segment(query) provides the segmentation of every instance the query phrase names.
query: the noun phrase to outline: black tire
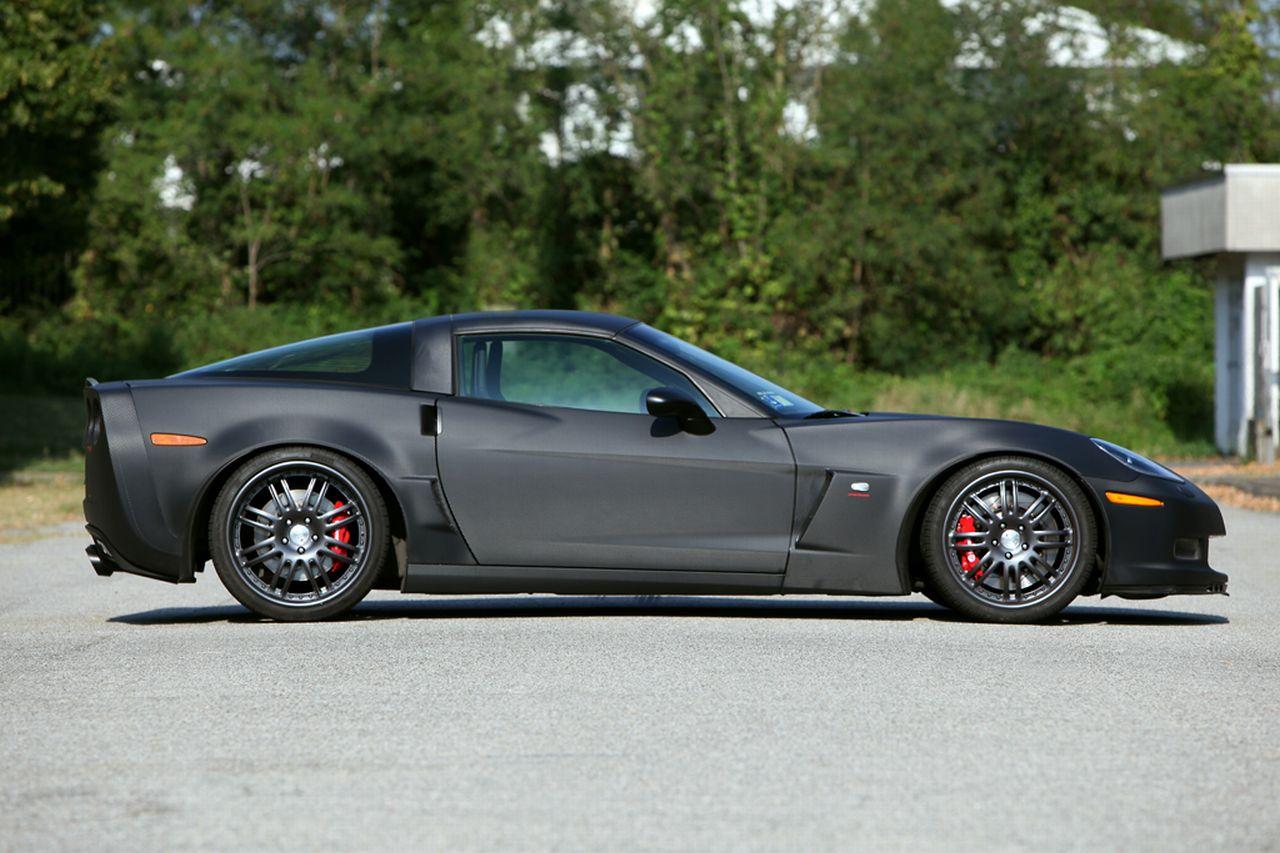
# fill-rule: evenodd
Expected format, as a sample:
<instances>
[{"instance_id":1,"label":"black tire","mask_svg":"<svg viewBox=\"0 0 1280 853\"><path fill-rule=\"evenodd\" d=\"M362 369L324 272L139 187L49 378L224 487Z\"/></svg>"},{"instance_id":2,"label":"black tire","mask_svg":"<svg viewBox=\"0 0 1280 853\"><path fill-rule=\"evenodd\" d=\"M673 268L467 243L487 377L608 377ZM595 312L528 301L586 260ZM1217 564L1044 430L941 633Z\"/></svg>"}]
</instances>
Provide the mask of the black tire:
<instances>
[{"instance_id":1,"label":"black tire","mask_svg":"<svg viewBox=\"0 0 1280 853\"><path fill-rule=\"evenodd\" d=\"M947 479L930 500L922 522L921 543L925 571L924 584L931 599L971 619L1003 623L1025 623L1045 621L1065 608L1084 588L1096 562L1096 523L1090 504L1077 482L1059 468L1038 459L1012 455L989 458L970 464Z\"/></svg>"},{"instance_id":2,"label":"black tire","mask_svg":"<svg viewBox=\"0 0 1280 853\"><path fill-rule=\"evenodd\" d=\"M940 606L949 608L945 601L941 600L938 594L926 583L918 592L925 597L931 602Z\"/></svg>"},{"instance_id":3,"label":"black tire","mask_svg":"<svg viewBox=\"0 0 1280 853\"><path fill-rule=\"evenodd\" d=\"M225 587L243 605L258 614L279 621L310 621L326 619L345 612L365 598L381 570L387 551L389 522L385 503L375 483L361 467L340 454L314 447L296 446L269 450L249 459L231 474L216 498L209 521L209 541L213 563Z\"/></svg>"}]
</instances>

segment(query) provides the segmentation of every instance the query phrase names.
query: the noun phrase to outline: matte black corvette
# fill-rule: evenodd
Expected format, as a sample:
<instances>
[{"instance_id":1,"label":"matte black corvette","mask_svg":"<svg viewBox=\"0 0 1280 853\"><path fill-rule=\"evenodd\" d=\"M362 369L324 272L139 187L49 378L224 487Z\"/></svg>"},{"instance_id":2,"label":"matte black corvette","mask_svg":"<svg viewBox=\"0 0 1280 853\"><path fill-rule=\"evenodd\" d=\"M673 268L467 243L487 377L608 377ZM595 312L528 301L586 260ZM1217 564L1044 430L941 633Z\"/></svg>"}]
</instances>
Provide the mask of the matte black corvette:
<instances>
[{"instance_id":1,"label":"matte black corvette","mask_svg":"<svg viewBox=\"0 0 1280 853\"><path fill-rule=\"evenodd\" d=\"M376 586L411 593L621 593L905 595L917 590L970 617L1004 622L1044 620L1082 593L1148 598L1173 594L1225 592L1227 577L1208 566L1208 539L1226 532L1215 502L1181 476L1121 448L1068 431L1015 422L827 410L713 355L631 319L578 312L515 312L445 316L322 338L235 358L159 380L86 384L86 515L92 565L101 576L122 571L173 582L192 582L210 558L227 589L249 609L282 620L318 619L346 611Z\"/></svg>"}]
</instances>

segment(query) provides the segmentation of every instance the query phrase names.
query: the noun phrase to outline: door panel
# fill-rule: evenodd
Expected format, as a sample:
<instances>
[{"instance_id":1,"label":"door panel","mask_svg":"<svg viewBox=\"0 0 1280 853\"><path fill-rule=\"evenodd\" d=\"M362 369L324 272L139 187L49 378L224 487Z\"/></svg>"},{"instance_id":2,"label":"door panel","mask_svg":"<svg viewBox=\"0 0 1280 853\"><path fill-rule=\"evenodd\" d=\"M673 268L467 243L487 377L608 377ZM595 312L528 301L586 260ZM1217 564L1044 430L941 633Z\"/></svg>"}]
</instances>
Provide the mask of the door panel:
<instances>
[{"instance_id":1,"label":"door panel","mask_svg":"<svg viewBox=\"0 0 1280 853\"><path fill-rule=\"evenodd\" d=\"M696 436L678 429L673 420L643 415L536 406L449 397L438 402L442 428L436 443L444 493L466 540L481 564L783 573L791 534L795 473L793 457L782 430L766 419L714 419L714 432Z\"/></svg>"}]
</instances>

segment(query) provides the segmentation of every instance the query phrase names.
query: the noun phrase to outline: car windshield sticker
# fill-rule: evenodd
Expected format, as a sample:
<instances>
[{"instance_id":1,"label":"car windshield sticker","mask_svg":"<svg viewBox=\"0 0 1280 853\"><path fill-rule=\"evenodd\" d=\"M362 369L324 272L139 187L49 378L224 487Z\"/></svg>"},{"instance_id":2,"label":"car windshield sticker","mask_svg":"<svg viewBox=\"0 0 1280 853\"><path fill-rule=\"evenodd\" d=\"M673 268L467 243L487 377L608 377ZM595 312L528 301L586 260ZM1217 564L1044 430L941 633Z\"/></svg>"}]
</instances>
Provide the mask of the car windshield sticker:
<instances>
[{"instance_id":1,"label":"car windshield sticker","mask_svg":"<svg viewBox=\"0 0 1280 853\"><path fill-rule=\"evenodd\" d=\"M760 400L775 409L781 409L789 407L793 404L783 396L775 392L767 391L758 391L757 395Z\"/></svg>"}]
</instances>

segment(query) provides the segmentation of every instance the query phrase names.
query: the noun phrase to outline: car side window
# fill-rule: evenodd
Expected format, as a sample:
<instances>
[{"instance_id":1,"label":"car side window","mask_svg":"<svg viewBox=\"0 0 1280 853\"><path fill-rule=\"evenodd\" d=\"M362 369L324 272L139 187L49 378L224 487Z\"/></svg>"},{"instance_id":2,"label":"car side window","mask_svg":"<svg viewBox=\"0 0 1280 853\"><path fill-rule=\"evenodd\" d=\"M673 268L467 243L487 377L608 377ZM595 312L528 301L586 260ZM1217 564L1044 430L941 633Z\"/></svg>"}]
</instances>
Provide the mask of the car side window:
<instances>
[{"instance_id":1,"label":"car side window","mask_svg":"<svg viewBox=\"0 0 1280 853\"><path fill-rule=\"evenodd\" d=\"M583 409L621 413L646 414L645 394L656 387L676 387L697 401L709 417L720 417L710 402L682 373L617 342L580 336L507 334L462 336L458 349L458 380L460 396L534 405Z\"/></svg>"},{"instance_id":2,"label":"car side window","mask_svg":"<svg viewBox=\"0 0 1280 853\"><path fill-rule=\"evenodd\" d=\"M335 380L406 388L410 383L413 323L399 324L355 331L302 341L251 353L193 369L177 375L192 376L243 376Z\"/></svg>"}]
</instances>

